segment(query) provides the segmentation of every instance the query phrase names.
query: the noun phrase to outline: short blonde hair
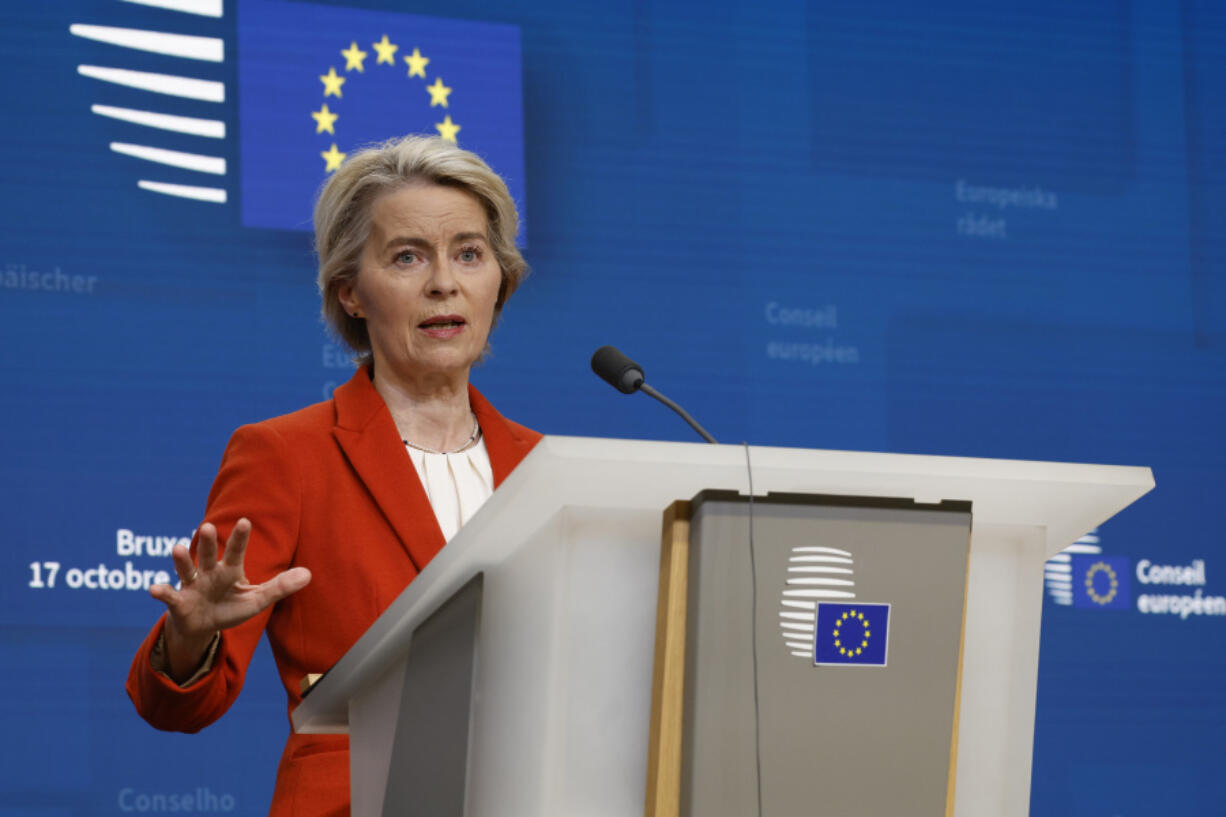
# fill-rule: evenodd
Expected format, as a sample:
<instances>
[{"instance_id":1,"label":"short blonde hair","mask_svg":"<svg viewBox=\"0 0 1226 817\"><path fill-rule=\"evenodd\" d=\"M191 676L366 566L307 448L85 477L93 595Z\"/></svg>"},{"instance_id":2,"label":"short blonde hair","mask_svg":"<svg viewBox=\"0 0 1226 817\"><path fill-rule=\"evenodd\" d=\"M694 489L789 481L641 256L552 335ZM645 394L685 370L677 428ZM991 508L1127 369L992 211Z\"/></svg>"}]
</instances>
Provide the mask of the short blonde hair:
<instances>
[{"instance_id":1,"label":"short blonde hair","mask_svg":"<svg viewBox=\"0 0 1226 817\"><path fill-rule=\"evenodd\" d=\"M441 138L409 135L361 151L349 157L322 187L314 210L315 248L319 261L318 280L324 320L339 339L346 343L362 360L368 360L371 347L366 322L348 314L338 299L339 287L356 281L364 248L372 229L372 204L379 196L418 182L458 188L476 197L487 215L487 239L501 270L501 284L495 308L495 323L505 303L528 273L528 267L517 247L518 211L504 181L477 155Z\"/></svg>"}]
</instances>

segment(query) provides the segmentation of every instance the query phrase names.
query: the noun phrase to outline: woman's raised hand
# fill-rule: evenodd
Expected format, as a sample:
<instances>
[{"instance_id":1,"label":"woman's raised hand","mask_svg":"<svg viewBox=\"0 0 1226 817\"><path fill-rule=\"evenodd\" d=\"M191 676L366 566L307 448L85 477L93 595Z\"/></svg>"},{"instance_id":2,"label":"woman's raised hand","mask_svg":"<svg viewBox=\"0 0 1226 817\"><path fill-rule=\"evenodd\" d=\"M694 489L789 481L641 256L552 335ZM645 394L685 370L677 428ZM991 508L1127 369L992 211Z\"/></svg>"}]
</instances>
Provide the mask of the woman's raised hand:
<instances>
[{"instance_id":1,"label":"woman's raised hand","mask_svg":"<svg viewBox=\"0 0 1226 817\"><path fill-rule=\"evenodd\" d=\"M244 554L251 534L251 524L245 517L236 523L227 541L224 554L219 562L216 527L206 522L199 528L197 543L197 560L194 564L188 549L181 545L175 547L171 555L180 581L179 589L166 585L155 585L150 588L151 595L166 605L168 610L165 631L169 675L180 681L192 675L217 631L241 624L283 598L307 585L312 576L306 567L293 567L261 584L249 584L243 569Z\"/></svg>"}]
</instances>

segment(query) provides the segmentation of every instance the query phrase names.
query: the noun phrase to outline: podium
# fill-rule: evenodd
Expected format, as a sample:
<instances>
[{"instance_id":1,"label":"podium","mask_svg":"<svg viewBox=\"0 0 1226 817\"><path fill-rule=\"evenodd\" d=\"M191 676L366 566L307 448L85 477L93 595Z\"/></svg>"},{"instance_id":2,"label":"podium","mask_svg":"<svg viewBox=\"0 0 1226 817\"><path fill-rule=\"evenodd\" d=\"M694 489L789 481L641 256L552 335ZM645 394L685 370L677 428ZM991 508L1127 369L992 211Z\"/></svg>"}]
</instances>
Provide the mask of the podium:
<instances>
[{"instance_id":1,"label":"podium","mask_svg":"<svg viewBox=\"0 0 1226 817\"><path fill-rule=\"evenodd\" d=\"M901 727L945 752L939 763L877 769L876 785L941 789L938 804L907 814L1028 815L1044 561L1154 487L1149 468L773 448L545 437L471 520L311 691L291 717L296 732L350 733L352 814L620 815L687 813L697 808L704 780L719 779L720 751L739 765L722 771L735 798L749 785L764 814L822 814L823 797L845 779L822 780L825 763L805 771L806 750L791 754L789 778L806 773L810 800L801 812L775 798L771 723L783 723L777 707L794 704L808 716L817 703L782 701L763 688L737 699L750 728L716 733L660 734L678 711L705 718L692 692L703 677L728 671L702 663L729 638L698 634L694 627L721 616L751 630L757 659L784 660L815 696L857 673L869 690L882 679L906 680L909 633L934 632L950 673L921 682L948 711L928 724ZM874 521L889 541L893 513L950 529L938 572L954 582L925 595L946 611L931 619L893 604L889 650L897 659L886 668L816 666L780 628L787 581L771 575L770 521L783 503L835 521L807 546L857 553L830 537L849 536L866 510L887 515ZM724 539L705 553L740 556L721 572L735 584L741 563L759 574L750 611L735 615L716 592L689 604L688 638L682 682L668 690L657 653L657 606L667 608L669 537L684 537L685 501L706 499ZM882 544L854 565L855 603L891 602L879 588L928 585L922 542L910 535L894 545ZM860 721L842 720L816 736L855 755L859 723L872 733L874 711L859 705ZM908 553L907 567L891 570L891 546ZM754 685L772 683L754 667L749 674ZM675 747L689 746L691 757L676 758ZM686 698L668 710L669 696Z\"/></svg>"}]
</instances>

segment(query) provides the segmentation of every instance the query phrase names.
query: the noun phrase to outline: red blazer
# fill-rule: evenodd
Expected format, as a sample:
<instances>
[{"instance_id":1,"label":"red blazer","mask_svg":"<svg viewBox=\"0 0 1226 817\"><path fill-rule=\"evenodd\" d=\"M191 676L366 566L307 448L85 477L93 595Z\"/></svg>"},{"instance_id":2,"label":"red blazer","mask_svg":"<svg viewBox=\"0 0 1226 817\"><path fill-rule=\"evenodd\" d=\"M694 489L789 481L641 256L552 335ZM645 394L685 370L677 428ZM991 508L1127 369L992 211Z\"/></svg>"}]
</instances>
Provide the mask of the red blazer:
<instances>
[{"instance_id":1,"label":"red blazer","mask_svg":"<svg viewBox=\"0 0 1226 817\"><path fill-rule=\"evenodd\" d=\"M212 670L185 690L151 669L150 651L161 635L164 618L157 623L134 657L126 688L141 716L157 729L195 732L219 718L236 699L260 634L266 631L292 712L301 699L300 682L307 673L322 673L334 664L442 547L445 540L387 407L373 387L368 369L361 369L327 401L284 416L239 428L230 440L208 500L205 520L215 524L222 543L239 517L247 516L254 525L244 564L247 577L259 583L292 566L307 565L314 575L309 585L243 625L224 631ZM349 814L348 736L290 734L280 763L270 816ZM527 454L542 435L505 419L470 385L470 400L482 430L497 487Z\"/></svg>"}]
</instances>

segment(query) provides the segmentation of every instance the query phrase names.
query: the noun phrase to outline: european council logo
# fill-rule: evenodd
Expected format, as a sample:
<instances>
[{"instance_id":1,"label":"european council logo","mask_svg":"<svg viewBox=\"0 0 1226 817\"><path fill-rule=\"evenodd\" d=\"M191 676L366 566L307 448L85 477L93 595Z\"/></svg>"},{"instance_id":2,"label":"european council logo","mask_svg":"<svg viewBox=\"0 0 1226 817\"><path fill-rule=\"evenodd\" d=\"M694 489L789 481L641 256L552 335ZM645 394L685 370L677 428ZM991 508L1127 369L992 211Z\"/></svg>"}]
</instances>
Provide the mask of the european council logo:
<instances>
[{"instance_id":1,"label":"european council logo","mask_svg":"<svg viewBox=\"0 0 1226 817\"><path fill-rule=\"evenodd\" d=\"M788 560L785 583L780 596L779 627L783 641L790 654L798 659L812 659L816 632L816 609L821 600L849 601L856 599L853 555L850 551L826 546L803 545L792 547Z\"/></svg>"},{"instance_id":2,"label":"european council logo","mask_svg":"<svg viewBox=\"0 0 1226 817\"><path fill-rule=\"evenodd\" d=\"M814 665L886 666L888 649L888 630L891 605L878 603L835 603L823 602L817 604Z\"/></svg>"},{"instance_id":3,"label":"european council logo","mask_svg":"<svg viewBox=\"0 0 1226 817\"><path fill-rule=\"evenodd\" d=\"M1130 609L1131 603L1129 558L1125 557L1108 557L1100 555L1076 555L1071 559L1072 575L1073 606L1079 608L1108 609Z\"/></svg>"},{"instance_id":4,"label":"european council logo","mask_svg":"<svg viewBox=\"0 0 1226 817\"><path fill-rule=\"evenodd\" d=\"M244 0L230 6L238 10L237 35L215 36L219 28L208 20L225 18L223 0L131 0L151 7L148 29L79 23L69 26L72 36L113 46L105 65L80 64L77 73L96 81L94 115L124 122L130 137L109 144L111 151L139 160L137 186L153 193L225 206L240 197L244 226L310 230L311 204L320 185L348 155L360 147L409 133L435 134L480 154L506 181L523 214L524 172L520 36L515 26L443 19L281 0ZM239 152L233 150L234 136L227 124L237 96ZM240 166L237 183L231 159L237 152ZM160 66L159 71L133 70L137 66ZM137 62L138 52L157 60ZM237 54L237 72L228 69Z\"/></svg>"}]
</instances>

